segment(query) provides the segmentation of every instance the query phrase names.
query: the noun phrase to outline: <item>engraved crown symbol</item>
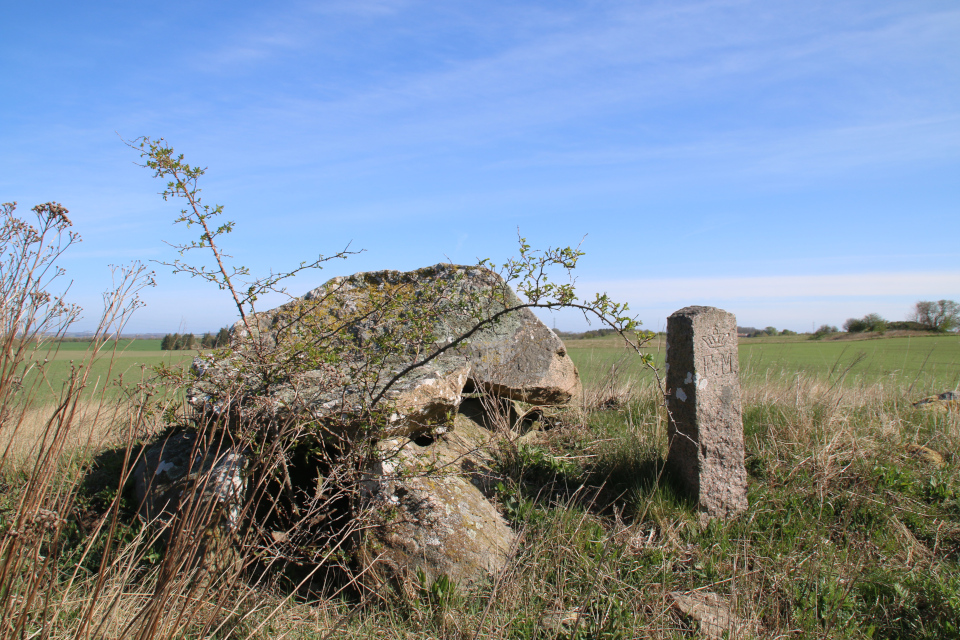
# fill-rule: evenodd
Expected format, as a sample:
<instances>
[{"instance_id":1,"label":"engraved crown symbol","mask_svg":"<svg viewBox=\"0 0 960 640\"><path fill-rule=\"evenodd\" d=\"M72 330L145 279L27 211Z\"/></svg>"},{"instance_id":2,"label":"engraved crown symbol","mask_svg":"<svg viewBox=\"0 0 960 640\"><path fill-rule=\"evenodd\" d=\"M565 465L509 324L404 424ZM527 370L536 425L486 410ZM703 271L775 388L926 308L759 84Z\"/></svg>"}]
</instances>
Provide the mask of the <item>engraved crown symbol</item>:
<instances>
[{"instance_id":1,"label":"engraved crown symbol","mask_svg":"<svg viewBox=\"0 0 960 640\"><path fill-rule=\"evenodd\" d=\"M707 346L715 348L723 346L727 342L728 334L724 332L720 332L719 328L714 328L713 332L708 334L704 335L703 340Z\"/></svg>"}]
</instances>

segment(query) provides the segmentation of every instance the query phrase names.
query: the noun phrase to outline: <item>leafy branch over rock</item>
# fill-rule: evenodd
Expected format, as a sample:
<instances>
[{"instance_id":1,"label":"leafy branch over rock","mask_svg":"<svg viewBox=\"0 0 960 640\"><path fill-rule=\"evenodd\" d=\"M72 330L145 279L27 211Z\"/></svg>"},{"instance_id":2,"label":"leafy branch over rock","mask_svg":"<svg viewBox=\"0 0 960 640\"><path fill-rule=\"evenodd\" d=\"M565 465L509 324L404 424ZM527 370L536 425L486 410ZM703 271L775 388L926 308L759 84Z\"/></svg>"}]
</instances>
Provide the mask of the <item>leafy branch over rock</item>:
<instances>
[{"instance_id":1,"label":"leafy branch over rock","mask_svg":"<svg viewBox=\"0 0 960 640\"><path fill-rule=\"evenodd\" d=\"M215 220L223 213L223 205L208 205L203 203L198 182L207 169L184 162L184 154L176 154L163 138L154 139L144 136L125 143L138 151L145 160L142 166L154 171L154 177L167 180L166 187L160 194L166 202L169 198L182 198L187 203L173 223L190 227L197 225L203 230L198 239L171 245L182 256L194 249L209 249L216 263L216 268L197 265L180 259L160 263L174 268L174 273L183 273L208 281L229 292L243 322L247 324L248 314L254 312L254 304L261 295L268 292L285 292L277 286L281 281L302 271L320 268L325 262L355 254L347 249L330 256L320 256L312 262L301 262L299 266L287 272L271 273L265 277L244 283L247 289L241 294L236 280L249 277L249 269L242 266L233 266L226 263L232 256L223 252L216 239L233 231L235 222L225 221L216 226Z\"/></svg>"},{"instance_id":2,"label":"leafy branch over rock","mask_svg":"<svg viewBox=\"0 0 960 640\"><path fill-rule=\"evenodd\" d=\"M202 278L229 292L241 317L231 331L231 347L206 353L196 360L193 380L168 378L187 386L188 401L197 409L197 425L228 440L230 455L250 456L245 514L229 521L246 523L258 549L279 538L290 542L281 555L308 563L341 558L344 545L354 534L364 539L393 526L382 510L398 495L393 493L398 483L405 485L404 495L422 495L427 505L445 493L435 485L413 481L420 472L400 469L404 447L415 441L429 444L452 428L465 393L485 394L505 401L549 405L565 405L581 395L580 378L561 340L533 314L532 309L576 309L616 331L648 366L652 360L639 349L653 334L640 331L626 304L615 303L605 294L578 300L573 272L583 254L579 247L535 249L519 236L519 255L497 267L488 259L473 265L439 264L409 272L381 271L338 277L274 309L258 312L256 302L267 291L283 291L282 280L352 252L345 251L254 280L245 267L233 267L218 241L235 227L231 221L214 227L224 208L202 204L198 182L205 170L189 165L162 140L142 138L132 142L156 177L170 180L161 196L187 200L176 222L202 227L199 239L175 246L182 256L194 249L209 249L216 266L194 266L181 259L166 264L178 272ZM499 520L495 510L469 481L443 480L458 485L454 494L474 496L467 501L491 517L465 513L459 523ZM431 522L438 513L423 514L415 501L402 505L412 518ZM478 566L487 570L501 563L480 552ZM357 511L364 509L380 515L365 520ZM501 540L505 554L512 543Z\"/></svg>"},{"instance_id":3,"label":"leafy branch over rock","mask_svg":"<svg viewBox=\"0 0 960 640\"><path fill-rule=\"evenodd\" d=\"M141 137L126 144L138 150L155 177L168 180L162 198L181 198L187 202L174 222L203 229L198 239L172 245L182 256L194 249L209 249L216 265L211 267L192 264L180 258L166 264L176 272L202 278L229 292L241 318L234 330L234 349L229 360L230 382L242 382L244 397L269 398L277 388L293 386L301 373L329 370L330 392L343 387L344 379L357 396L365 419L388 397L391 389L404 377L442 356L460 350L480 333L522 309L576 309L619 332L648 365L651 357L638 350L653 334L636 331L640 323L628 314L628 305L612 302L606 294L597 293L592 300L577 300L572 273L583 254L579 247L533 249L524 237L519 237L519 257L505 261L496 272L491 260L482 260L474 267L433 266L444 276L415 282L388 278L375 284L377 293L360 303L356 297L344 307L340 296L357 284L335 280L275 310L258 315L255 302L266 292L283 291L280 282L305 270L321 268L325 262L357 253L346 250L261 278L251 280L248 268L231 265L218 240L235 229L232 220L216 225L214 220L223 214L223 205L210 206L202 202L199 180L207 170L190 164L161 138ZM464 275L470 269L484 273L489 285L481 289L462 286ZM437 319L453 315L460 319L456 326L444 327L445 335L437 336ZM222 389L220 395L237 398L238 391ZM567 281L557 283L553 271L560 271ZM528 301L524 302L512 294L511 285Z\"/></svg>"}]
</instances>

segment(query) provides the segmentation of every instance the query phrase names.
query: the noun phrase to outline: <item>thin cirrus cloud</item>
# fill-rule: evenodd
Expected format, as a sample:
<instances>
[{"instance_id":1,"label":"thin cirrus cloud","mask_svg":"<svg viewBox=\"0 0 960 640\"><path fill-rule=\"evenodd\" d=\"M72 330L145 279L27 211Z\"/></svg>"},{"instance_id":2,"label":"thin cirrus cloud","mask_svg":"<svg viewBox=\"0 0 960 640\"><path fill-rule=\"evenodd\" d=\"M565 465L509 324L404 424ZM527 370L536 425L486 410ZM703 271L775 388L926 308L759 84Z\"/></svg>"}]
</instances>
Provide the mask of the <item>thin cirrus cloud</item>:
<instances>
[{"instance_id":1,"label":"thin cirrus cloud","mask_svg":"<svg viewBox=\"0 0 960 640\"><path fill-rule=\"evenodd\" d=\"M385 81L355 88L335 100L306 93L255 105L236 115L245 122L261 120L264 132L295 123L304 152L286 150L284 156L302 161L319 146L336 154L316 157L320 164L374 153L380 161L391 149L430 158L452 146L460 153L539 132L534 145L514 145L492 161L500 168L598 164L623 165L654 162L658 157L715 161L748 177L766 173L814 175L866 165L956 156L960 123L945 96L912 104L914 92L878 95L867 81L856 92L836 91L826 102L834 116L785 127L759 113L712 131L707 125L684 128L665 141L643 133L642 118L631 117L637 127L609 140L590 134L603 119L665 108L696 95L729 96L743 86L774 86L791 76L816 80L839 62L856 66L867 58L895 63L893 51L903 56L905 46L922 52L925 39L943 40L944 24L960 24L960 12L946 11L881 27L865 27L826 37L801 28L783 44L752 37L746 45L728 46L720 28L704 33L702 39L678 38L668 47L654 47L629 29L605 24L558 34L543 34L527 43L475 58L466 58L425 71L407 71ZM551 145L552 132L567 138L570 124L584 128L582 141ZM645 14L639 31L654 34L662 16Z\"/></svg>"},{"instance_id":2,"label":"thin cirrus cloud","mask_svg":"<svg viewBox=\"0 0 960 640\"><path fill-rule=\"evenodd\" d=\"M177 4L110 13L120 22L95 20L86 5L68 5L85 28L77 37L75 20L51 21L30 3L16 5L17 38L0 39L0 60L8 60L17 89L0 109L0 143L0 188L22 202L61 201L70 208L86 241L71 263L71 272L97 274L110 258L167 256L161 240L182 238L148 180L113 133L164 135L191 160L212 167L203 186L239 225L229 248L268 267L314 250L329 237L352 238L378 255L376 265L396 267L450 251L456 260L509 252L517 225L536 240L590 234L590 256L601 254L593 285L638 309L660 300L665 311L698 302L756 313L748 322L792 325L817 304L816 322L877 311L899 318L916 299L960 298L956 243L952 239L960 155L960 98L955 83L960 59L960 8L951 0L909 0L785 3L736 0L481 3L473 0L434 4L421 0L283 0L268 7L241 1L226 13L198 4L185 22ZM676 256L712 256L704 270L685 260L667 278L619 279L622 274L665 274L662 264ZM182 307L209 317L190 321L199 329L222 326L223 309L187 302ZM159 329L171 329L165 304L150 304ZM169 51L161 60L143 45L162 35ZM730 248L716 256L711 243Z\"/></svg>"},{"instance_id":3,"label":"thin cirrus cloud","mask_svg":"<svg viewBox=\"0 0 960 640\"><path fill-rule=\"evenodd\" d=\"M945 295L956 297L960 294L960 271L934 271L930 272L913 272L766 276L661 278L581 282L580 290L605 291L615 299L643 301L644 304L659 304L693 299L716 300L843 297L900 296L926 296L941 297Z\"/></svg>"}]
</instances>

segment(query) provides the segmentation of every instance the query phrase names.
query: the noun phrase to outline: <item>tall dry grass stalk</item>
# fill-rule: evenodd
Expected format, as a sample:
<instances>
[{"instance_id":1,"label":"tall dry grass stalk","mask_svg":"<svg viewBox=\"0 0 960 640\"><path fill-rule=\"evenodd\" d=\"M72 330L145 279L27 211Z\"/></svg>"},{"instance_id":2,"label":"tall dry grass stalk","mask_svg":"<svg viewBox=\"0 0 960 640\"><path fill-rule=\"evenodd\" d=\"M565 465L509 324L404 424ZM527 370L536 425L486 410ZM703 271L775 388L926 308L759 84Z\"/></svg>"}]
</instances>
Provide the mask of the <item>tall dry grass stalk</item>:
<instances>
[{"instance_id":1,"label":"tall dry grass stalk","mask_svg":"<svg viewBox=\"0 0 960 640\"><path fill-rule=\"evenodd\" d=\"M155 412L145 415L137 415L142 411L142 407L125 399L109 402L87 399L78 403L73 423L63 436L63 449L64 459L88 460L97 453L105 449L124 446L131 436L126 430L134 428L133 440L145 440L159 432L163 427L162 416ZM52 410L50 406L32 407L24 412L18 428L0 431L0 450L7 452L3 468L8 472L25 473L38 462L38 457L46 448Z\"/></svg>"},{"instance_id":2,"label":"tall dry grass stalk","mask_svg":"<svg viewBox=\"0 0 960 640\"><path fill-rule=\"evenodd\" d=\"M192 622L185 606L174 619L154 615L161 570L143 572L144 557L157 530L145 526L129 540L116 535L128 525L119 518L124 486L136 461L135 442L158 427L142 396L127 403L108 403L101 392L98 400L81 402L94 358L111 358L109 335L119 335L139 303L137 292L150 283L151 277L139 264L114 270L114 287L104 295L104 309L90 349L62 384L47 379L44 356L47 342L59 340L78 316L79 309L66 303L62 295L52 294L64 273L55 262L78 237L71 232L66 209L54 203L34 207L35 220L31 223L15 216L15 204L3 204L0 232L0 453L0 480L4 485L0 503L0 638L52 637L110 637L109 628L124 626L114 637L158 637L158 629L184 628ZM76 510L80 486L95 454L112 445L125 451L119 481L104 514L91 523L80 522ZM53 404L39 407L38 390L44 384L60 390ZM188 599L197 589L184 590L179 582L173 597ZM153 594L142 601L142 589L154 584ZM78 528L87 527L84 540L76 541Z\"/></svg>"}]
</instances>

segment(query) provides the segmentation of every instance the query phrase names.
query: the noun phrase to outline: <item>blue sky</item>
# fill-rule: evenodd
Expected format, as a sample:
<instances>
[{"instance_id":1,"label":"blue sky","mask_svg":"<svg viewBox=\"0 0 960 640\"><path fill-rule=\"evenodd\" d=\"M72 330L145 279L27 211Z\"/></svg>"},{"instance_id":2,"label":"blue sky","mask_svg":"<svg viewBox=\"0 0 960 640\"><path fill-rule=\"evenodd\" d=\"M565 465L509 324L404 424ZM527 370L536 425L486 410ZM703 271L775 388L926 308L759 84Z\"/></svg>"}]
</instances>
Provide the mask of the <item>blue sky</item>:
<instances>
[{"instance_id":1,"label":"blue sky","mask_svg":"<svg viewBox=\"0 0 960 640\"><path fill-rule=\"evenodd\" d=\"M224 241L236 261L261 274L351 246L366 252L288 284L298 294L335 275L385 268L406 269L442 262L502 261L516 253L517 228L536 247L576 244L585 236L577 287L586 297L601 289L629 305L649 329L663 328L667 314L689 304L708 304L735 312L740 324L805 330L873 312L900 321L918 299L960 299L960 6L955 1L707 2L501 2L374 0L299 2L94 2L4 2L0 16L0 201L18 200L21 212L50 199L66 205L83 240L65 259L73 298L88 310L78 329L91 328L110 278L108 264L176 258L165 242L184 242L192 235L171 223L178 209L157 196L161 188L118 137L163 136L191 162L210 167L203 186L207 202L221 204L238 229ZM206 286L155 264L158 281L129 331L212 330L236 320L228 300ZM569 331L587 328L582 318L562 313L547 321Z\"/></svg>"}]
</instances>

